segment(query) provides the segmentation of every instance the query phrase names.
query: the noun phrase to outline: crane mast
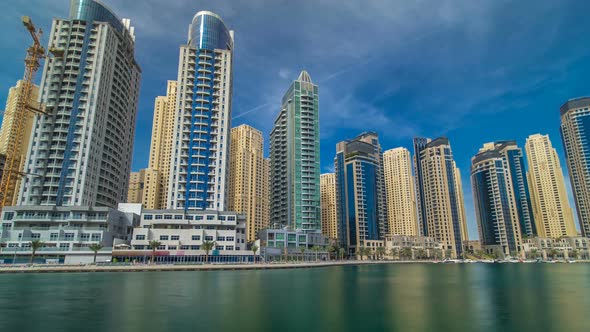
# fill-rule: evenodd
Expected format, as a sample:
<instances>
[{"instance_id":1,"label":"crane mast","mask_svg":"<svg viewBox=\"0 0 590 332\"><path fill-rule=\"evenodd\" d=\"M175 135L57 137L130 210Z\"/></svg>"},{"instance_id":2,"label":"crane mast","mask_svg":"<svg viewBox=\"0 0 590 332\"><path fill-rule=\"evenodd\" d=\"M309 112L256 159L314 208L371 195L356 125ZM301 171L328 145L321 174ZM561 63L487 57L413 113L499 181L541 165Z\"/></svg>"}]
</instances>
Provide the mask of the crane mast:
<instances>
[{"instance_id":1,"label":"crane mast","mask_svg":"<svg viewBox=\"0 0 590 332\"><path fill-rule=\"evenodd\" d=\"M7 200L11 196L16 195L16 183L18 177L24 175L20 168L23 161L18 146L23 139L27 115L28 111L39 111L39 108L29 104L33 86L34 77L40 66L40 61L46 57L45 49L40 42L43 31L35 27L28 16L22 17L22 23L29 32L33 40L33 44L28 47L25 61L25 71L21 90L17 100L16 108L13 115L13 122L16 130L12 131L8 141L5 166L0 183L0 213L3 207L12 204ZM11 190L14 195L7 195Z\"/></svg>"}]
</instances>

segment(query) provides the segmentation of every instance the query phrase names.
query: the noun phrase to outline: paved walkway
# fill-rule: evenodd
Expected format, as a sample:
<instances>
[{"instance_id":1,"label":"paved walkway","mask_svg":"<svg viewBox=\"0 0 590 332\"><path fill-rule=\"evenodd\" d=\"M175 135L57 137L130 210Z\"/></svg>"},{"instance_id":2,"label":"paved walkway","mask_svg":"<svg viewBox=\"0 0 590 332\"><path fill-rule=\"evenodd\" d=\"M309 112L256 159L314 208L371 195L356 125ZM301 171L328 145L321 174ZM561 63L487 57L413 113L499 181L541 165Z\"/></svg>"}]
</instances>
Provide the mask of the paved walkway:
<instances>
[{"instance_id":1,"label":"paved walkway","mask_svg":"<svg viewBox=\"0 0 590 332\"><path fill-rule=\"evenodd\" d=\"M198 271L221 270L248 270L271 269L285 269L306 268L327 267L332 266L355 265L385 264L394 263L427 263L430 261L370 261L340 261L293 263L272 263L250 264L211 264L179 265L167 264L145 265L141 264L137 265L40 265L26 266L20 265L14 266L8 265L0 267L0 273L49 273L72 272L136 272L159 271Z\"/></svg>"}]
</instances>

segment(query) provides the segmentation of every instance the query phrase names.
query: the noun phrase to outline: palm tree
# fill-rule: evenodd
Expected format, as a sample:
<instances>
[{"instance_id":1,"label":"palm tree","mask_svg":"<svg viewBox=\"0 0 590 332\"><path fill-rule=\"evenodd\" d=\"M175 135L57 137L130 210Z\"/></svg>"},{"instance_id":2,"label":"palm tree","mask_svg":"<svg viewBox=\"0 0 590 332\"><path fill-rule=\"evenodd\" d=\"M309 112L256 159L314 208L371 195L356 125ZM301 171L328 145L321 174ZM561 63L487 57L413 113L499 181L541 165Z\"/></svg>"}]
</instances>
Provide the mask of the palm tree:
<instances>
[{"instance_id":1,"label":"palm tree","mask_svg":"<svg viewBox=\"0 0 590 332\"><path fill-rule=\"evenodd\" d=\"M215 241L204 241L201 246L201 249L205 251L206 255L205 263L208 263L209 261L209 252L215 247L216 243Z\"/></svg>"},{"instance_id":2,"label":"palm tree","mask_svg":"<svg viewBox=\"0 0 590 332\"><path fill-rule=\"evenodd\" d=\"M345 256L346 250L344 248L340 248L339 250L339 254L340 260L343 260L344 258L344 254Z\"/></svg>"},{"instance_id":3,"label":"palm tree","mask_svg":"<svg viewBox=\"0 0 590 332\"><path fill-rule=\"evenodd\" d=\"M363 259L363 257L366 253L367 252L365 247L360 247L358 250L358 254L360 257L361 262Z\"/></svg>"},{"instance_id":4,"label":"palm tree","mask_svg":"<svg viewBox=\"0 0 590 332\"><path fill-rule=\"evenodd\" d=\"M30 263L33 263L36 253L36 251L40 248L44 246L44 244L42 241L38 240L33 240L32 242L31 240L31 245L32 255L31 253Z\"/></svg>"},{"instance_id":5,"label":"palm tree","mask_svg":"<svg viewBox=\"0 0 590 332\"><path fill-rule=\"evenodd\" d=\"M423 249L418 249L417 253L416 255L418 259L423 259L427 258L426 255L426 251Z\"/></svg>"},{"instance_id":6,"label":"palm tree","mask_svg":"<svg viewBox=\"0 0 590 332\"><path fill-rule=\"evenodd\" d=\"M393 248L390 250L390 254L392 257L392 259L395 259L395 257L400 258L399 255L399 249L397 248Z\"/></svg>"},{"instance_id":7,"label":"palm tree","mask_svg":"<svg viewBox=\"0 0 590 332\"><path fill-rule=\"evenodd\" d=\"M331 259L331 255L336 253L338 249L335 246L331 245L329 247L328 245L327 252L328 250L328 255L329 259Z\"/></svg>"},{"instance_id":8,"label":"palm tree","mask_svg":"<svg viewBox=\"0 0 590 332\"><path fill-rule=\"evenodd\" d=\"M400 258L405 260L407 259L411 259L412 255L412 249L408 247L403 247L405 248L402 248L399 255L400 255Z\"/></svg>"},{"instance_id":9,"label":"palm tree","mask_svg":"<svg viewBox=\"0 0 590 332\"><path fill-rule=\"evenodd\" d=\"M574 259L578 259L578 257L579 251L575 249L572 249L571 253L570 251L570 256Z\"/></svg>"},{"instance_id":10,"label":"palm tree","mask_svg":"<svg viewBox=\"0 0 590 332\"><path fill-rule=\"evenodd\" d=\"M250 249L253 253L253 263L256 263L256 253L259 248L256 244L252 243L250 247Z\"/></svg>"},{"instance_id":11,"label":"palm tree","mask_svg":"<svg viewBox=\"0 0 590 332\"><path fill-rule=\"evenodd\" d=\"M317 246L313 246L311 250L315 252L315 261L318 261L318 254L320 250L321 252L321 247Z\"/></svg>"},{"instance_id":12,"label":"palm tree","mask_svg":"<svg viewBox=\"0 0 590 332\"><path fill-rule=\"evenodd\" d=\"M302 261L306 260L305 259L305 256L304 255L306 250L305 246L300 246L299 249L302 256Z\"/></svg>"},{"instance_id":13,"label":"palm tree","mask_svg":"<svg viewBox=\"0 0 590 332\"><path fill-rule=\"evenodd\" d=\"M530 252L530 256L533 258L538 258L538 250L536 249L531 249Z\"/></svg>"},{"instance_id":14,"label":"palm tree","mask_svg":"<svg viewBox=\"0 0 590 332\"><path fill-rule=\"evenodd\" d=\"M97 252L101 250L103 247L104 246L100 243L92 243L88 248L92 251L94 252L94 256L93 263L96 264L97 254Z\"/></svg>"},{"instance_id":15,"label":"palm tree","mask_svg":"<svg viewBox=\"0 0 590 332\"><path fill-rule=\"evenodd\" d=\"M551 254L549 255L553 258L551 259L556 259L558 254L558 251L555 249L551 249L549 254Z\"/></svg>"},{"instance_id":16,"label":"palm tree","mask_svg":"<svg viewBox=\"0 0 590 332\"><path fill-rule=\"evenodd\" d=\"M156 249L162 245L161 242L154 240L153 240L149 242L148 246L152 249L151 260L151 264L154 264L155 260L155 255Z\"/></svg>"},{"instance_id":17,"label":"palm tree","mask_svg":"<svg viewBox=\"0 0 590 332\"><path fill-rule=\"evenodd\" d=\"M376 250L377 258L382 260L385 255L386 251L385 247L378 247Z\"/></svg>"}]
</instances>

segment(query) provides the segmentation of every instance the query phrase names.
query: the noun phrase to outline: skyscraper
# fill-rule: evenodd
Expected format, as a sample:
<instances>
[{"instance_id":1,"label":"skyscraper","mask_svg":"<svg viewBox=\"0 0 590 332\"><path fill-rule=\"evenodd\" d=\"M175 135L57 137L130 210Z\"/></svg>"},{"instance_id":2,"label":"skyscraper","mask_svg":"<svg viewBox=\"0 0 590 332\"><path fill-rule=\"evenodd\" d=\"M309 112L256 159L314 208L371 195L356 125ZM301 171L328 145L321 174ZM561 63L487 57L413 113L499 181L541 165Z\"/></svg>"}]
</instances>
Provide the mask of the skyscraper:
<instances>
[{"instance_id":1,"label":"skyscraper","mask_svg":"<svg viewBox=\"0 0 590 332\"><path fill-rule=\"evenodd\" d=\"M460 173L454 161L449 140L443 136L433 140L426 138L414 138L417 191L421 235L432 237L442 242L446 250L450 250L451 256L456 257L462 254L462 243L468 239Z\"/></svg>"},{"instance_id":2,"label":"skyscraper","mask_svg":"<svg viewBox=\"0 0 590 332\"><path fill-rule=\"evenodd\" d=\"M389 230L392 235L400 235L415 236L419 235L416 205L416 197L414 187L414 179L412 175L412 167L410 153L407 149L401 147L388 150L383 153L383 164L386 193L388 224Z\"/></svg>"},{"instance_id":3,"label":"skyscraper","mask_svg":"<svg viewBox=\"0 0 590 332\"><path fill-rule=\"evenodd\" d=\"M171 164L172 148L174 141L174 123L176 116L176 105L177 81L168 81L166 96L159 96L155 99L151 142L149 163L148 168L144 170L145 176L144 182L145 186L140 201L146 209L164 209L167 205Z\"/></svg>"},{"instance_id":4,"label":"skyscraper","mask_svg":"<svg viewBox=\"0 0 590 332\"><path fill-rule=\"evenodd\" d=\"M23 127L23 131L18 135L17 123L14 118L23 87L23 81L19 80L15 86L10 88L7 99L6 106L0 131L0 154L6 156L10 146L16 145L16 155L14 161L15 171L23 171L32 130L34 114L29 111L25 112L25 117ZM18 197L15 193L20 187L20 177L15 174L9 185L6 199L7 205L15 205ZM29 102L29 104L34 104L38 101L39 90L38 86L33 85Z\"/></svg>"},{"instance_id":5,"label":"skyscraper","mask_svg":"<svg viewBox=\"0 0 590 332\"><path fill-rule=\"evenodd\" d=\"M221 18L212 12L201 11L194 16L189 28L187 44L180 47L179 68L177 83L177 97L170 171L167 207L172 209L225 210L226 206L227 177L230 145L229 140L231 124L231 112L234 34L226 26Z\"/></svg>"},{"instance_id":6,"label":"skyscraper","mask_svg":"<svg viewBox=\"0 0 590 332\"><path fill-rule=\"evenodd\" d=\"M365 246L365 240L382 240L388 233L388 228L385 195L385 188L382 164L382 154L377 134L372 132L362 134L351 140L341 142L337 144L335 162L336 184L337 191L336 198L338 227L340 235L338 241L341 247L348 248L350 254L358 253L358 248Z\"/></svg>"},{"instance_id":7,"label":"skyscraper","mask_svg":"<svg viewBox=\"0 0 590 332\"><path fill-rule=\"evenodd\" d=\"M72 0L69 19L54 19L47 49L53 48L63 51L63 55L46 58L40 89L40 101L46 105L49 114L34 116L34 138L30 144L25 173L36 174L25 179L20 189L19 205L95 206L113 207L127 199L127 194L134 137L141 70L134 57L134 30L128 19L121 20L108 8L99 2L91 0Z\"/></svg>"},{"instance_id":8,"label":"skyscraper","mask_svg":"<svg viewBox=\"0 0 590 332\"><path fill-rule=\"evenodd\" d=\"M280 225L303 231L321 231L320 190L320 164L318 86L313 84L311 79L306 71L302 71L297 80L293 82L283 97L281 110L275 122L270 138L271 177L272 181L271 196L271 225Z\"/></svg>"},{"instance_id":9,"label":"skyscraper","mask_svg":"<svg viewBox=\"0 0 590 332\"><path fill-rule=\"evenodd\" d=\"M583 236L590 237L590 97L584 97L569 100L560 107L561 119L561 134L564 147L569 175L577 210L578 218Z\"/></svg>"},{"instance_id":10,"label":"skyscraper","mask_svg":"<svg viewBox=\"0 0 590 332\"><path fill-rule=\"evenodd\" d=\"M557 154L550 141L548 135L535 134L528 137L526 141L525 147L529 169L527 176L530 189L532 207L537 231L540 237L558 238L564 236L577 236L573 219L573 214L567 198L563 174Z\"/></svg>"},{"instance_id":11,"label":"skyscraper","mask_svg":"<svg viewBox=\"0 0 590 332\"><path fill-rule=\"evenodd\" d=\"M472 159L471 174L471 181L480 242L483 248L491 252L500 252L507 255L518 256L521 251L522 239L517 202L508 161L502 151L502 143L495 146L493 142L485 145Z\"/></svg>"},{"instance_id":12,"label":"skyscraper","mask_svg":"<svg viewBox=\"0 0 590 332\"><path fill-rule=\"evenodd\" d=\"M247 225L247 241L253 241L257 239L257 235L260 230L268 228L270 215L268 169L264 157L264 143L262 132L248 125L241 125L231 129L230 165L228 199L228 209L246 215Z\"/></svg>"},{"instance_id":13,"label":"skyscraper","mask_svg":"<svg viewBox=\"0 0 590 332\"><path fill-rule=\"evenodd\" d=\"M336 192L335 173L325 173L320 176L321 206L321 213L322 233L327 237L331 239L338 239L338 231L336 213Z\"/></svg>"}]
</instances>

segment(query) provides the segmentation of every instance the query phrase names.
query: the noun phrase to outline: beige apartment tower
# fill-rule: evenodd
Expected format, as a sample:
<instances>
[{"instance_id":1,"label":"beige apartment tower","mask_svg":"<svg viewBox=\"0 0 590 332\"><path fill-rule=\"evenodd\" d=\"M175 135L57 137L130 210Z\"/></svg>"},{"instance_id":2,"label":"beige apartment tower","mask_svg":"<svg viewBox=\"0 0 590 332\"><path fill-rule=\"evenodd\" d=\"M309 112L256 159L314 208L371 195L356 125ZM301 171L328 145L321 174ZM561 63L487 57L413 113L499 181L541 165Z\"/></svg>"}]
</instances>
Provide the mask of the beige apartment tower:
<instances>
[{"instance_id":1,"label":"beige apartment tower","mask_svg":"<svg viewBox=\"0 0 590 332\"><path fill-rule=\"evenodd\" d=\"M416 198L414 186L414 179L412 175L412 167L410 153L407 149L402 147L388 150L383 153L384 176L385 182L388 222L391 235L400 235L415 236L419 235L416 206Z\"/></svg>"},{"instance_id":2,"label":"beige apartment tower","mask_svg":"<svg viewBox=\"0 0 590 332\"><path fill-rule=\"evenodd\" d=\"M25 112L25 118L22 131L20 137L17 137L17 130L14 118L19 97L22 92L23 85L23 81L19 80L15 86L9 89L2 125L0 131L0 154L6 155L9 148L13 144L12 140L16 141L16 149L15 164L21 173L24 169L24 165L28 148L30 141L33 124L34 114L30 111ZM7 205L16 205L17 197L15 194L15 188L20 188L20 177L14 177L17 179L13 186L10 186L7 198ZM38 101L39 90L38 86L33 85L29 103L34 104Z\"/></svg>"},{"instance_id":3,"label":"beige apartment tower","mask_svg":"<svg viewBox=\"0 0 590 332\"><path fill-rule=\"evenodd\" d=\"M529 169L527 176L531 198L531 203L537 231L539 237L558 238L564 236L576 236L577 234L574 223L572 210L568 201L563 174L557 154L551 143L548 135L535 134L528 137L526 141L525 148Z\"/></svg>"},{"instance_id":4,"label":"beige apartment tower","mask_svg":"<svg viewBox=\"0 0 590 332\"><path fill-rule=\"evenodd\" d=\"M247 221L247 241L255 241L259 231L268 228L270 216L269 185L269 161L264 158L264 142L262 132L248 125L241 125L231 129L228 200L228 209L246 215Z\"/></svg>"},{"instance_id":5,"label":"beige apartment tower","mask_svg":"<svg viewBox=\"0 0 590 332\"><path fill-rule=\"evenodd\" d=\"M168 81L166 95L156 97L154 105L154 109L152 135L148 168L140 171L143 188L140 199L137 203L142 203L145 209L165 209L167 204L169 179L170 172L175 114L177 85L177 81ZM129 199L132 198L131 190L135 190L133 180L131 178L129 188Z\"/></svg>"},{"instance_id":6,"label":"beige apartment tower","mask_svg":"<svg viewBox=\"0 0 590 332\"><path fill-rule=\"evenodd\" d=\"M145 174L147 170L143 169L138 172L131 172L130 175L128 194L127 203L142 203L143 196L145 184Z\"/></svg>"},{"instance_id":7,"label":"beige apartment tower","mask_svg":"<svg viewBox=\"0 0 590 332\"><path fill-rule=\"evenodd\" d=\"M320 192L322 233L330 239L337 239L338 235L337 229L336 206L336 188L335 173L328 173L320 175Z\"/></svg>"}]
</instances>

